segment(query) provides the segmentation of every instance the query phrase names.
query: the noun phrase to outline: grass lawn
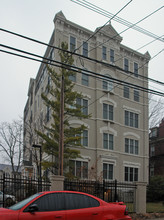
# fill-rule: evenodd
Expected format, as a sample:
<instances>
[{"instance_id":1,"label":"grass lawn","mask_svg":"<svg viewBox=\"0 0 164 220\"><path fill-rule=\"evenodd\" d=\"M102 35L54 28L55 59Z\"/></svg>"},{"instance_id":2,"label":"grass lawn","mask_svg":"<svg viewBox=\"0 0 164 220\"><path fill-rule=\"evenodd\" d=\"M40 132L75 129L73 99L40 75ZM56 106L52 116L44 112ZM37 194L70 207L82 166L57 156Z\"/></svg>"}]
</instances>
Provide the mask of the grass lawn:
<instances>
[{"instance_id":1,"label":"grass lawn","mask_svg":"<svg viewBox=\"0 0 164 220\"><path fill-rule=\"evenodd\" d=\"M151 213L156 213L163 212L164 214L164 204L161 202L157 203L147 203L147 211L146 209L147 213L153 212Z\"/></svg>"},{"instance_id":2,"label":"grass lawn","mask_svg":"<svg viewBox=\"0 0 164 220\"><path fill-rule=\"evenodd\" d=\"M134 204L132 203L125 203L128 209L129 214L130 213L133 213L135 211Z\"/></svg>"},{"instance_id":3,"label":"grass lawn","mask_svg":"<svg viewBox=\"0 0 164 220\"><path fill-rule=\"evenodd\" d=\"M162 202L158 202L156 203L147 203L146 210L147 213L164 213L164 204ZM134 212L135 208L133 205L133 203L125 203L128 208L129 212L132 213Z\"/></svg>"}]
</instances>

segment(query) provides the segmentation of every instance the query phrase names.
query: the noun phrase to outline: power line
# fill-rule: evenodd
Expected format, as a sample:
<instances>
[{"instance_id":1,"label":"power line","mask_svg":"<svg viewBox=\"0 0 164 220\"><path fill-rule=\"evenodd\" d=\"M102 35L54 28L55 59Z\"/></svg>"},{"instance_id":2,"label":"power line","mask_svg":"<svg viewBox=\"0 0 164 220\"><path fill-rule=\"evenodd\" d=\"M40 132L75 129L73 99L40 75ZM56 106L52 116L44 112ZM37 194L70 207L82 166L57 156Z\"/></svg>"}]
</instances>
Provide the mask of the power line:
<instances>
[{"instance_id":1,"label":"power line","mask_svg":"<svg viewBox=\"0 0 164 220\"><path fill-rule=\"evenodd\" d=\"M28 59L39 62L46 64L50 64L49 62L54 62L58 64L53 64L51 63L51 65L61 68L70 69L73 71L82 73L81 72L84 70L78 67L73 66L66 64L65 63L63 68L63 66L60 66L64 64L63 63L58 61L53 60L31 53L21 50L7 46L3 45L0 45L5 47L7 47L6 48L14 50L18 52L25 53L25 54L33 56L39 58L43 59L44 60L39 60L34 58L25 56L20 54L13 53L8 51L0 50L2 52L17 56ZM142 91L145 92L147 92L161 96L164 96L164 93L146 88L145 88L141 86L126 82L123 81L118 79L112 78L108 76L102 76L101 74L97 73L87 70L86 69L85 72L86 72L93 75L97 78L100 78L102 81L103 79L111 82L112 81L116 82L118 84L123 85L125 84L132 88L137 88ZM60 65L56 65L59 64L61 64Z\"/></svg>"},{"instance_id":2,"label":"power line","mask_svg":"<svg viewBox=\"0 0 164 220\"><path fill-rule=\"evenodd\" d=\"M163 49L160 51L151 58L151 60L158 56L158 55L164 51L164 49ZM146 63L139 67L140 68L141 68L149 62L144 62ZM163 83L162 82L162 84L163 84Z\"/></svg>"},{"instance_id":3,"label":"power line","mask_svg":"<svg viewBox=\"0 0 164 220\"><path fill-rule=\"evenodd\" d=\"M136 50L134 51L140 51L138 50L142 49L147 46L156 41L158 39L155 39L145 44ZM122 59L123 58L128 57L124 55L123 55L118 59L113 62L115 63ZM153 56L150 60L154 58ZM161 37L164 36L163 34Z\"/></svg>"},{"instance_id":4,"label":"power line","mask_svg":"<svg viewBox=\"0 0 164 220\"><path fill-rule=\"evenodd\" d=\"M135 25L132 23L128 21L117 16L113 19L113 20L122 24L128 27L130 27L137 31L146 35L150 37L152 37L162 42L164 42L164 38L158 36L149 31L138 26L137 27L137 22ZM101 8L85 0L83 0L83 2L79 0L71 0L71 1L84 7L93 11L106 17L110 18L114 15L112 13L108 12L108 11ZM161 9L164 7L164 6L160 7L162 8L158 8Z\"/></svg>"},{"instance_id":5,"label":"power line","mask_svg":"<svg viewBox=\"0 0 164 220\"><path fill-rule=\"evenodd\" d=\"M107 94L105 93L110 93L110 91L104 90L103 90L105 94L102 95L89 104L88 103L88 107L93 104L101 98L105 96ZM139 97L143 97L141 98L151 100L157 102L159 101L157 101L152 99L148 97L149 98L139 95ZM118 88L121 89L123 92L124 90L124 89L120 87ZM114 87L113 89L114 89L119 85L117 85L115 86ZM164 105L164 103L159 103L163 105ZM131 93L133 92L128 92ZM156 95L155 93L154 95ZM92 77L92 76L91 75L91 77ZM135 89L135 88L134 87L134 89ZM130 99L129 98L129 100L130 100Z\"/></svg>"},{"instance_id":6,"label":"power line","mask_svg":"<svg viewBox=\"0 0 164 220\"><path fill-rule=\"evenodd\" d=\"M149 45L159 39L158 37L157 39L155 39L147 43L136 50L137 51L138 51ZM161 39L164 35L163 35L161 36L160 37Z\"/></svg>"},{"instance_id":7,"label":"power line","mask_svg":"<svg viewBox=\"0 0 164 220\"><path fill-rule=\"evenodd\" d=\"M102 26L99 28L97 28L99 29L95 31L85 42L86 43L92 38L101 30L109 23L110 23L113 18L114 20L114 16L115 17L124 9L133 1L131 0L124 6L115 14ZM83 44L81 45L77 48L73 51L75 52L81 48Z\"/></svg>"},{"instance_id":8,"label":"power line","mask_svg":"<svg viewBox=\"0 0 164 220\"><path fill-rule=\"evenodd\" d=\"M102 43L101 43L95 47L90 50L89 52L96 49L96 48L101 46L113 39L117 37L118 36L131 28L132 28L138 24L139 23L151 16L155 13L163 8L164 6L163 6L159 8L153 12L143 18L134 24L133 24L118 34L117 33L114 37L110 38L104 42ZM149 62L145 62L145 64L144 64L137 69L140 69L141 68ZM156 80L156 83L162 84L163 85L164 83L160 83L162 82ZM144 76L140 75L141 78L145 78ZM160 54L163 50L159 52ZM158 55L157 53L156 57ZM155 82L154 79L153 82ZM157 40L159 37L156 39ZM152 58L153 59L155 56Z\"/></svg>"},{"instance_id":9,"label":"power line","mask_svg":"<svg viewBox=\"0 0 164 220\"><path fill-rule=\"evenodd\" d=\"M61 68L62 67L70 70L70 64L66 66L69 66L69 67L63 66L65 67L57 65L56 65L49 62L54 62L54 61L50 59L44 58L40 56L39 57L43 59L42 61L40 60L29 57L23 56L19 54L12 53L7 51L4 51L0 50L0 51L10 54L25 58L36 61L46 64L50 64L59 68ZM143 90L142 91L140 87L140 89L141 91L150 93L156 95L162 96L163 98L164 94L164 93L159 94L157 91L148 89L147 91ZM92 77L102 80L102 79L104 80L104 76L103 78L99 73L100 77L98 76L94 73L96 75L89 75ZM104 94L92 102L93 103L88 104L88 107L93 104L102 97L106 95L106 93ZM105 77L107 79L105 79L106 81L110 81L111 83L111 79L112 78L108 79L110 77ZM74 69L71 69L73 71L78 72L76 73L81 73L81 71L78 71ZM124 82L120 84L120 85L124 85L127 83L125 82ZM136 84L134 88L133 85L131 88L135 89L136 88ZM71 66L71 68L76 68L73 66ZM59 63L63 64L60 62L59 62ZM116 87L115 85L114 89ZM123 88L118 88L121 89ZM145 98L147 97L142 97ZM36 54L35 56L37 56ZM79 69L78 67L77 69ZM48 61L45 61L46 60ZM141 98L141 95L140 96Z\"/></svg>"},{"instance_id":10,"label":"power line","mask_svg":"<svg viewBox=\"0 0 164 220\"><path fill-rule=\"evenodd\" d=\"M74 53L76 52L66 51L60 48L46 43L29 37L13 32L10 31L5 29L0 28L0 31L6 32L6 33L14 35L18 37L24 38L24 39L32 41L36 43L38 43L45 46L55 49L65 52L67 52L72 55L74 55L80 57L81 57L90 61L102 64L108 67L114 68L130 74L134 74L134 73L130 71L126 71L118 66L103 62L104 61L100 61L89 57L84 56L80 54ZM164 82L161 82L154 79L139 75L138 76L143 78L144 78L144 79L152 81L156 83L164 85ZM1 47L2 45L2 44L0 45Z\"/></svg>"},{"instance_id":11,"label":"power line","mask_svg":"<svg viewBox=\"0 0 164 220\"><path fill-rule=\"evenodd\" d=\"M101 43L94 48L93 47L90 51L94 50L94 49L98 48L98 47L103 45L111 40L112 40L118 36L122 35L121 34L134 27L138 24L146 19L154 14L158 11L162 9L164 6L163 6L159 8L148 15L143 18L137 22L133 24L130 25L132 26L130 26L119 33L118 33L114 36L111 38L110 38L104 42L102 43ZM159 38L158 36L157 40Z\"/></svg>"}]
</instances>

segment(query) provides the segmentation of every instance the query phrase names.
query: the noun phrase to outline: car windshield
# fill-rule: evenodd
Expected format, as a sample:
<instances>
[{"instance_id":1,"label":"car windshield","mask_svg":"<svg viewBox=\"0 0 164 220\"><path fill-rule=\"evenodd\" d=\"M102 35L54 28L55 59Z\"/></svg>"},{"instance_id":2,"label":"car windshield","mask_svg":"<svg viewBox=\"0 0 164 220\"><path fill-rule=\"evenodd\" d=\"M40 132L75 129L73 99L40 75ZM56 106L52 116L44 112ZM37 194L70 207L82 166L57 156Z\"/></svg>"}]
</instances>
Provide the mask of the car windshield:
<instances>
[{"instance_id":1,"label":"car windshield","mask_svg":"<svg viewBox=\"0 0 164 220\"><path fill-rule=\"evenodd\" d=\"M39 193L35 194L22 201L17 203L18 204L14 204L14 205L9 207L9 209L14 210L19 210L20 209L28 203L38 196L42 194L43 193Z\"/></svg>"}]
</instances>

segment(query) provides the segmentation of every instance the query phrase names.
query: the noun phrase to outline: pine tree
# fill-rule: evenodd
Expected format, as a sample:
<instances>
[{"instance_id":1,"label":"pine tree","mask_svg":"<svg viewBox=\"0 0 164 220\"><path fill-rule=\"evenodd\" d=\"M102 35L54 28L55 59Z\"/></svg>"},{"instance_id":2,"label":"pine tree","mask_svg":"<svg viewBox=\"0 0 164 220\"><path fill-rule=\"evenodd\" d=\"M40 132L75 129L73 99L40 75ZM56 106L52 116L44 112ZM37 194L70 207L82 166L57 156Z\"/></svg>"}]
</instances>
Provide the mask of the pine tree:
<instances>
[{"instance_id":1,"label":"pine tree","mask_svg":"<svg viewBox=\"0 0 164 220\"><path fill-rule=\"evenodd\" d=\"M82 94L74 90L75 83L69 79L71 78L69 77L76 76L76 72L69 68L64 65L67 64L72 66L74 61L72 56L67 52L68 46L66 43L62 43L61 47L63 50L59 52L60 60L61 60L62 66L58 72L54 68L49 65L47 67L49 75L52 81L51 85L47 88L49 92L53 98L49 99L47 94L42 93L42 98L46 106L51 109L51 115L53 119L50 127L45 126L45 131L44 133L37 131L38 135L42 138L43 142L42 145L43 151L48 155L50 159L42 162L43 167L46 169L48 168L52 173L57 174L59 167L59 150L60 128L59 130L60 124L60 103L61 85L61 81L62 75L64 78L64 138L64 168L68 167L70 160L75 158L80 157L80 151L78 148L81 144L81 135L86 128L83 124L77 127L71 127L69 123L69 119L75 118L80 120L89 118L91 116L84 113L84 108L80 105L79 101L83 98ZM66 176L66 170L65 173Z\"/></svg>"}]
</instances>

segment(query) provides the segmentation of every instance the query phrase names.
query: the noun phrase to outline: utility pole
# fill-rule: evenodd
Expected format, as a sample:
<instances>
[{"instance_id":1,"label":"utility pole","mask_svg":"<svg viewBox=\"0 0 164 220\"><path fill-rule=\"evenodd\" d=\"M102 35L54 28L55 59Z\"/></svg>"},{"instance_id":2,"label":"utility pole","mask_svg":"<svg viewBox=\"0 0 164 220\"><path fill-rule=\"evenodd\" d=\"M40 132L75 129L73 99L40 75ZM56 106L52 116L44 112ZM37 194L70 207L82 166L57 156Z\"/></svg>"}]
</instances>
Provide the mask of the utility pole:
<instances>
[{"instance_id":1,"label":"utility pole","mask_svg":"<svg viewBox=\"0 0 164 220\"><path fill-rule=\"evenodd\" d=\"M64 76L62 73L61 82L61 87L60 102L60 130L59 145L59 169L58 174L61 176L63 176L63 164L64 148Z\"/></svg>"}]
</instances>

